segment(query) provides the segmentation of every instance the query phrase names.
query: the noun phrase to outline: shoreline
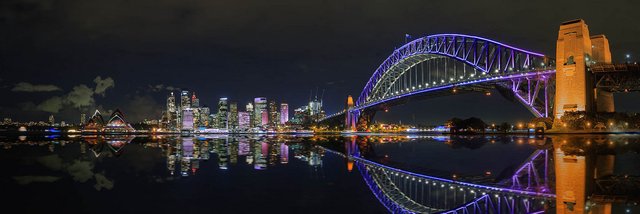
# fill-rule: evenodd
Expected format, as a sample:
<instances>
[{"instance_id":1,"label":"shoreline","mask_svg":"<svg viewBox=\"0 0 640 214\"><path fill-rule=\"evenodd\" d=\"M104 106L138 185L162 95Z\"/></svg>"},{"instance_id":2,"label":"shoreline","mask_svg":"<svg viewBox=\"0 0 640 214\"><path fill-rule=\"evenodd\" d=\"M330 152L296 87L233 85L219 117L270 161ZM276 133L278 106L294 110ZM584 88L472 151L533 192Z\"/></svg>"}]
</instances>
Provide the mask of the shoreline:
<instances>
[{"instance_id":1,"label":"shoreline","mask_svg":"<svg viewBox=\"0 0 640 214\"><path fill-rule=\"evenodd\" d=\"M556 135L623 135L627 134L636 135L640 135L640 130L633 130L629 131L600 131L596 132L592 131L552 131L539 134L534 132L526 133L528 132L484 133L460 133L438 132L364 132L321 132L309 133L287 132L265 133L240 132L234 133L194 133L166 132L121 132L99 133L82 133L46 132L0 132L0 136L50 136L54 135L65 136L115 136L138 135L176 135L187 136L210 135L297 135L314 136L333 135L380 136L407 135L430 135L453 136L515 136L533 136Z\"/></svg>"}]
</instances>

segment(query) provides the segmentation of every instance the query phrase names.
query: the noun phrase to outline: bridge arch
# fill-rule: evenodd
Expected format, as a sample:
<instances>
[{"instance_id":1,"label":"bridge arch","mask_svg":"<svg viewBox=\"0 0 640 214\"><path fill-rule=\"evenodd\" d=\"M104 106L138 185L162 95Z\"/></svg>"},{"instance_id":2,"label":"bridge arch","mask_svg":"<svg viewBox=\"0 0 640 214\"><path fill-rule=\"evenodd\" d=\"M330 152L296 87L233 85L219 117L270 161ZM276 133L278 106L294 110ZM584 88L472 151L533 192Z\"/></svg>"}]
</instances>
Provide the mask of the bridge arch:
<instances>
[{"instance_id":1,"label":"bridge arch","mask_svg":"<svg viewBox=\"0 0 640 214\"><path fill-rule=\"evenodd\" d=\"M542 54L514 47L492 40L476 36L457 34L437 34L419 38L407 43L394 51L376 70L370 78L357 100L354 107L348 110L357 117L362 110L406 97L449 88L468 86L478 86L484 84L500 85L513 91L518 99L535 115L539 117L546 117L550 110L549 97L546 90L542 93L537 93L544 88L555 71L554 60ZM435 67L431 65L424 71L425 63L435 63ZM452 62L452 68L447 67L447 62Z\"/></svg>"}]
</instances>

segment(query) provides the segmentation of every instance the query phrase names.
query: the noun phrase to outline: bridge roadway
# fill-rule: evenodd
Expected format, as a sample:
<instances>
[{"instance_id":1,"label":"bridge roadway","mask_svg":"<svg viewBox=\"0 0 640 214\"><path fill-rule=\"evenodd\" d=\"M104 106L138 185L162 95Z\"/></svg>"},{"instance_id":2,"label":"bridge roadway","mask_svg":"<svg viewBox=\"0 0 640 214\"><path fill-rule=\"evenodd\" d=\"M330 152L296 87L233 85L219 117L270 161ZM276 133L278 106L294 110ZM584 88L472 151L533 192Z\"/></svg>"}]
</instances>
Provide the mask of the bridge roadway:
<instances>
[{"instance_id":1,"label":"bridge roadway","mask_svg":"<svg viewBox=\"0 0 640 214\"><path fill-rule=\"evenodd\" d=\"M397 213L515 213L537 213L555 201L555 194L484 185L458 181L414 173L388 166L365 159L357 155L348 155L323 147L319 147L326 151L343 157L354 162L364 179L367 185L377 198L390 212ZM538 151L533 155L538 156Z\"/></svg>"}]
</instances>

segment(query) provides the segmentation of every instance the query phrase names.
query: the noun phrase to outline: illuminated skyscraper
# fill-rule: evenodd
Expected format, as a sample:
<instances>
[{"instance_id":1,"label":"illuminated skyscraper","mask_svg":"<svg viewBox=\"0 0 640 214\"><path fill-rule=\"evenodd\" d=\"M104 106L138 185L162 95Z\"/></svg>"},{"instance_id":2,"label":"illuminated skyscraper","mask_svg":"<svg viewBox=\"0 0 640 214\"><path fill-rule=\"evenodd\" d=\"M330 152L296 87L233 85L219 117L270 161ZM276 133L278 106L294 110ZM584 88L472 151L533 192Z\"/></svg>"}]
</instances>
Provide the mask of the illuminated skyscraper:
<instances>
[{"instance_id":1,"label":"illuminated skyscraper","mask_svg":"<svg viewBox=\"0 0 640 214\"><path fill-rule=\"evenodd\" d=\"M195 91L193 94L192 92L191 102L191 106L192 108L196 108L200 107L199 99L196 96Z\"/></svg>"},{"instance_id":2,"label":"illuminated skyscraper","mask_svg":"<svg viewBox=\"0 0 640 214\"><path fill-rule=\"evenodd\" d=\"M289 119L288 112L289 114L288 108L288 104L286 103L281 103L280 108L280 124L285 124Z\"/></svg>"},{"instance_id":3,"label":"illuminated skyscraper","mask_svg":"<svg viewBox=\"0 0 640 214\"><path fill-rule=\"evenodd\" d=\"M80 125L82 125L86 123L86 115L85 113L81 113L80 118Z\"/></svg>"},{"instance_id":4,"label":"illuminated skyscraper","mask_svg":"<svg viewBox=\"0 0 640 214\"><path fill-rule=\"evenodd\" d=\"M256 97L258 98L254 98L254 126L256 126L256 127L268 124L268 118L267 103L267 99L264 97ZM266 119L267 117L266 122L263 122L263 112L267 113Z\"/></svg>"},{"instance_id":5,"label":"illuminated skyscraper","mask_svg":"<svg viewBox=\"0 0 640 214\"><path fill-rule=\"evenodd\" d=\"M49 124L53 126L55 124L55 120L53 115L50 115L48 119Z\"/></svg>"},{"instance_id":6,"label":"illuminated skyscraper","mask_svg":"<svg viewBox=\"0 0 640 214\"><path fill-rule=\"evenodd\" d=\"M191 105L189 95L189 91L183 90L181 93L181 105L180 105L182 110L186 109L187 108L191 107Z\"/></svg>"},{"instance_id":7,"label":"illuminated skyscraper","mask_svg":"<svg viewBox=\"0 0 640 214\"><path fill-rule=\"evenodd\" d=\"M165 116L167 128L171 129L175 129L176 125L177 126L180 121L178 121L180 113L182 112L178 112L178 110L176 106L176 100L174 95L172 91L167 98Z\"/></svg>"},{"instance_id":8,"label":"illuminated skyscraper","mask_svg":"<svg viewBox=\"0 0 640 214\"><path fill-rule=\"evenodd\" d=\"M270 127L276 129L279 123L279 117L278 106L274 100L272 100L268 103L269 113L269 119L268 123Z\"/></svg>"},{"instance_id":9,"label":"illuminated skyscraper","mask_svg":"<svg viewBox=\"0 0 640 214\"><path fill-rule=\"evenodd\" d=\"M175 97L172 91L169 96L167 98L166 104L167 112L171 112L175 113L177 111L176 106L176 102Z\"/></svg>"},{"instance_id":10,"label":"illuminated skyscraper","mask_svg":"<svg viewBox=\"0 0 640 214\"><path fill-rule=\"evenodd\" d=\"M260 126L264 127L268 125L269 123L269 115L267 110L266 109L262 109L261 111L260 118L261 118L260 123L261 121Z\"/></svg>"},{"instance_id":11,"label":"illuminated skyscraper","mask_svg":"<svg viewBox=\"0 0 640 214\"><path fill-rule=\"evenodd\" d=\"M209 117L210 113L210 108L206 105L202 107L198 109L200 109L199 126L206 127L207 127L210 125L210 121Z\"/></svg>"},{"instance_id":12,"label":"illuminated skyscraper","mask_svg":"<svg viewBox=\"0 0 640 214\"><path fill-rule=\"evenodd\" d=\"M249 119L250 123L249 124L249 128L251 128L255 126L253 125L257 123L254 122L255 118L254 107L252 103L248 103L245 110L248 114L249 112Z\"/></svg>"},{"instance_id":13,"label":"illuminated skyscraper","mask_svg":"<svg viewBox=\"0 0 640 214\"><path fill-rule=\"evenodd\" d=\"M225 129L229 128L228 127L228 102L227 98L220 98L218 104L217 123L216 128Z\"/></svg>"},{"instance_id":14,"label":"illuminated skyscraper","mask_svg":"<svg viewBox=\"0 0 640 214\"><path fill-rule=\"evenodd\" d=\"M249 112L238 112L238 129L243 130L247 130L251 128L251 122L250 117L251 113Z\"/></svg>"},{"instance_id":15,"label":"illuminated skyscraper","mask_svg":"<svg viewBox=\"0 0 640 214\"><path fill-rule=\"evenodd\" d=\"M191 108L187 108L182 110L182 116L183 114L181 128L183 130L189 131L193 130L194 126L193 111Z\"/></svg>"},{"instance_id":16,"label":"illuminated skyscraper","mask_svg":"<svg viewBox=\"0 0 640 214\"><path fill-rule=\"evenodd\" d=\"M238 112L237 103L235 102L230 102L229 106L229 110L228 123L229 129L234 130L238 128Z\"/></svg>"}]
</instances>

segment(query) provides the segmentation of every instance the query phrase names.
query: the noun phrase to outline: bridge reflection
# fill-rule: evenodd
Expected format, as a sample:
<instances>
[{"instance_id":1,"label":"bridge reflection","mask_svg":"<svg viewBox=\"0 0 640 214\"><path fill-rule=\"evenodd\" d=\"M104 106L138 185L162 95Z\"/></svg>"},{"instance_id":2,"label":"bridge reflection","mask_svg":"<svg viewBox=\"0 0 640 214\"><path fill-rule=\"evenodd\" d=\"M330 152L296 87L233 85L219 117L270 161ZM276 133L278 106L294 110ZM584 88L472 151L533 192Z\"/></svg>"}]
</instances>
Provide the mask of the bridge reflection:
<instances>
[{"instance_id":1,"label":"bridge reflection","mask_svg":"<svg viewBox=\"0 0 640 214\"><path fill-rule=\"evenodd\" d=\"M640 141L637 137L622 136L618 137L589 135L581 136L552 136L533 138L512 137L511 142L534 144L537 149L514 171L513 175L493 184L474 183L415 173L369 160L364 156L375 157L372 144L383 143L405 142L412 139L406 136L352 137L345 142L344 153L335 150L324 148L328 152L343 156L347 161L348 168L356 167L373 193L388 210L394 213L528 213L545 212L568 213L616 213L623 210L615 210L613 204L637 204L640 193L640 179L638 179L637 162L629 162L629 153L637 154ZM473 142L483 144L495 137L478 137L486 140L476 140L465 143ZM450 141L458 137L436 138L444 142L454 144Z\"/></svg>"}]
</instances>

